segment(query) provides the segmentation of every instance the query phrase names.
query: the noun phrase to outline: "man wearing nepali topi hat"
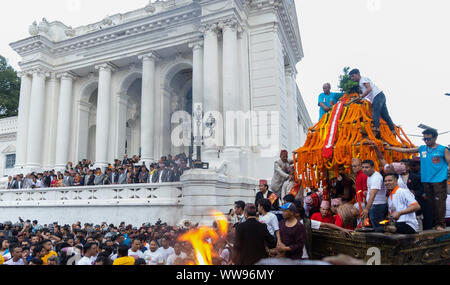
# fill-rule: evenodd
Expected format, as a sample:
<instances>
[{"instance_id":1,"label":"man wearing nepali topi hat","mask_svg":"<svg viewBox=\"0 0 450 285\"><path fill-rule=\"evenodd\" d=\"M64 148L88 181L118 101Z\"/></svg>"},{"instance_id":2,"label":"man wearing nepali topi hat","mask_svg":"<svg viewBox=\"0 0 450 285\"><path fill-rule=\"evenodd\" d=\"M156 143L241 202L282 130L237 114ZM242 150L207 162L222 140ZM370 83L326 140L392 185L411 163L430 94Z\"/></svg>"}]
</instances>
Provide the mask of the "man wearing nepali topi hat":
<instances>
[{"instance_id":1,"label":"man wearing nepali topi hat","mask_svg":"<svg viewBox=\"0 0 450 285\"><path fill-rule=\"evenodd\" d=\"M278 210L279 208L279 202L278 198L275 193L269 190L268 184L267 180L260 180L259 185L259 190L260 190L256 195L255 200L255 204L257 208L258 206L258 202L262 199L269 199L271 202L272 206L272 210Z\"/></svg>"},{"instance_id":2,"label":"man wearing nepali topi hat","mask_svg":"<svg viewBox=\"0 0 450 285\"><path fill-rule=\"evenodd\" d=\"M292 160L288 160L288 151L286 150L282 150L280 154L280 159L275 162L274 165L274 173L272 179L270 189L279 197L280 197L282 188L284 182L289 179L289 167L293 162Z\"/></svg>"}]
</instances>

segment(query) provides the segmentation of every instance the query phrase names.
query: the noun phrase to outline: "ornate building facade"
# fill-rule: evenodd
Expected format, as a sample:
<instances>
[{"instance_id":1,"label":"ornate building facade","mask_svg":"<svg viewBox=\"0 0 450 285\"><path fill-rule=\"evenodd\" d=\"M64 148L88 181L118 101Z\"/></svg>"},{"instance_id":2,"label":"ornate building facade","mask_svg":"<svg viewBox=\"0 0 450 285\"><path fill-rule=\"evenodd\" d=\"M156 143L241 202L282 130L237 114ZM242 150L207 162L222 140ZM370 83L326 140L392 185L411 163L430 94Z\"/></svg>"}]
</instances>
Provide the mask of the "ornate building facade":
<instances>
[{"instance_id":1,"label":"ornate building facade","mask_svg":"<svg viewBox=\"0 0 450 285\"><path fill-rule=\"evenodd\" d=\"M281 149L295 150L304 142L311 121L296 83L296 65L304 57L294 0L173 0L150 3L141 9L107 17L99 22L75 28L69 27L59 21L34 23L29 27L30 37L10 44L21 57L21 90L15 149L15 172L23 172L40 169L63 169L68 161L76 161L86 158L103 167L126 154L141 155L143 161L154 161L167 154L196 152L189 127L201 121L203 139L209 136L212 143L202 144L202 159L210 163L211 168L222 169L225 175L237 177L270 178L273 171L273 163ZM188 114L190 118L178 121L177 112ZM187 143L179 144L179 132Z\"/></svg>"}]
</instances>

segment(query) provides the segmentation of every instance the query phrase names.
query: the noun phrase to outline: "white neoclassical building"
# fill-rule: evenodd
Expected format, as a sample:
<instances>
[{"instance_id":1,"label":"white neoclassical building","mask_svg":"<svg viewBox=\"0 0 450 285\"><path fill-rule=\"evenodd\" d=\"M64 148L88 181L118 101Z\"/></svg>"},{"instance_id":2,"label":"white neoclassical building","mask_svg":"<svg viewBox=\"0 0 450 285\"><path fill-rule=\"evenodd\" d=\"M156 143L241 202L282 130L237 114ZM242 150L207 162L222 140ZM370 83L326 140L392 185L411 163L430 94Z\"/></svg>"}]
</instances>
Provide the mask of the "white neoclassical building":
<instances>
[{"instance_id":1,"label":"white neoclassical building","mask_svg":"<svg viewBox=\"0 0 450 285\"><path fill-rule=\"evenodd\" d=\"M170 0L151 3L141 9L121 14L108 16L99 22L73 28L58 21L49 22L45 19L29 27L30 37L10 44L21 57L21 84L19 114L17 120L17 140L14 144L15 158L15 171L24 173L32 170L64 168L67 162L88 159L100 166L104 166L125 155L141 155L143 161L157 161L162 155L196 152L196 148L191 146L191 126L201 126L204 142L202 146L202 160L210 163L211 170L231 178L270 179L273 172L273 162L278 156L281 149L295 150L304 142L311 121L296 83L296 66L304 56L294 0Z\"/></svg>"}]
</instances>

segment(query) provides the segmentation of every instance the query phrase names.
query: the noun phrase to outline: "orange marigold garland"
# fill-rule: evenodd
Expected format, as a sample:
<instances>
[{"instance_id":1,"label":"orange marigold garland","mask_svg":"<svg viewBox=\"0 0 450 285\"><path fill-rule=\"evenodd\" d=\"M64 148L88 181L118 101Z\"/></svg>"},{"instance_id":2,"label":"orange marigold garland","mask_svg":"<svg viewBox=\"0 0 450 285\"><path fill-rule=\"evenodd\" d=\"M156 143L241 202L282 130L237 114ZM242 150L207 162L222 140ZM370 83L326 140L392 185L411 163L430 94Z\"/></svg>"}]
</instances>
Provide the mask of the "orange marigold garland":
<instances>
[{"instance_id":1,"label":"orange marigold garland","mask_svg":"<svg viewBox=\"0 0 450 285\"><path fill-rule=\"evenodd\" d=\"M351 162L352 158L369 159L373 160L376 168L379 172L380 168L376 154L374 150L369 144L368 139L376 144L383 154L385 160L389 163L410 157L409 155L385 150L383 145L384 141L393 146L402 147L415 147L413 145L401 127L396 127L396 137L392 134L384 120L380 119L380 133L381 139L376 138L372 130L373 125L372 116L372 108L371 103L365 100L354 103L352 101L360 95L356 94L346 94L340 100L344 105L337 119L336 132L332 151L332 155L328 158L324 157L323 152L327 137L331 136L330 131L330 127L333 121L332 114L337 114L339 105L337 103L333 108L333 110L324 115L318 123L308 130L308 134L304 146L298 149L294 153L296 180L301 180L302 185L306 188L314 188L318 189L321 185L327 185L325 173L331 170L338 174L339 169L343 168L347 174L351 173Z\"/></svg>"}]
</instances>

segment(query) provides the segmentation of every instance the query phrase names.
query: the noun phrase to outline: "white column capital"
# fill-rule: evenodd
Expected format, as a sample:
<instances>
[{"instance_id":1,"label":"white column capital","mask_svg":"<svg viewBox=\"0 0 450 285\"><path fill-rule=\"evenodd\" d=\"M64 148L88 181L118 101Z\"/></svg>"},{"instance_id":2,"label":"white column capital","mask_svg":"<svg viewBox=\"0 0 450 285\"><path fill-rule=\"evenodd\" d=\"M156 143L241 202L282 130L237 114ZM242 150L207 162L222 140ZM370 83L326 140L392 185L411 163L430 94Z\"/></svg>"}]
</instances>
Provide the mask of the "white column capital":
<instances>
[{"instance_id":1,"label":"white column capital","mask_svg":"<svg viewBox=\"0 0 450 285\"><path fill-rule=\"evenodd\" d=\"M189 48L193 49L194 51L197 50L201 49L203 47L204 43L203 39L199 39L196 41L191 42L188 44Z\"/></svg>"},{"instance_id":2,"label":"white column capital","mask_svg":"<svg viewBox=\"0 0 450 285\"><path fill-rule=\"evenodd\" d=\"M118 103L123 105L127 105L129 98L129 96L127 96L126 92L125 92L122 91L117 93L117 101Z\"/></svg>"},{"instance_id":3,"label":"white column capital","mask_svg":"<svg viewBox=\"0 0 450 285\"><path fill-rule=\"evenodd\" d=\"M37 76L42 76L46 78L51 76L51 72L50 71L46 69L41 67L38 67L31 70L30 69L30 73L34 76L39 75Z\"/></svg>"},{"instance_id":4,"label":"white column capital","mask_svg":"<svg viewBox=\"0 0 450 285\"><path fill-rule=\"evenodd\" d=\"M31 77L32 73L31 70L25 70L17 72L17 76L21 78L26 77Z\"/></svg>"},{"instance_id":5,"label":"white column capital","mask_svg":"<svg viewBox=\"0 0 450 285\"><path fill-rule=\"evenodd\" d=\"M220 27L220 23L209 23L201 26L199 30L203 33L205 34L209 33L213 33L217 35L219 34L221 28Z\"/></svg>"},{"instance_id":6,"label":"white column capital","mask_svg":"<svg viewBox=\"0 0 450 285\"><path fill-rule=\"evenodd\" d=\"M95 66L95 69L101 71L105 71L114 72L120 69L119 68L119 67L114 64L110 62L105 63L101 64Z\"/></svg>"},{"instance_id":7,"label":"white column capital","mask_svg":"<svg viewBox=\"0 0 450 285\"><path fill-rule=\"evenodd\" d=\"M56 75L58 79L65 80L70 80L74 81L78 79L79 78L78 75L70 71L66 71L68 72L59 73Z\"/></svg>"},{"instance_id":8,"label":"white column capital","mask_svg":"<svg viewBox=\"0 0 450 285\"><path fill-rule=\"evenodd\" d=\"M91 105L90 103L82 100L80 100L76 103L78 103L79 110L86 111L84 112L89 112Z\"/></svg>"},{"instance_id":9,"label":"white column capital","mask_svg":"<svg viewBox=\"0 0 450 285\"><path fill-rule=\"evenodd\" d=\"M234 32L238 30L239 25L237 20L235 18L231 18L219 23L219 27L223 29L223 32L230 31Z\"/></svg>"},{"instance_id":10,"label":"white column capital","mask_svg":"<svg viewBox=\"0 0 450 285\"><path fill-rule=\"evenodd\" d=\"M156 62L159 58L160 58L156 52L152 51L150 52L149 52L145 54L139 55L138 58L143 61L148 61L148 60Z\"/></svg>"}]
</instances>

